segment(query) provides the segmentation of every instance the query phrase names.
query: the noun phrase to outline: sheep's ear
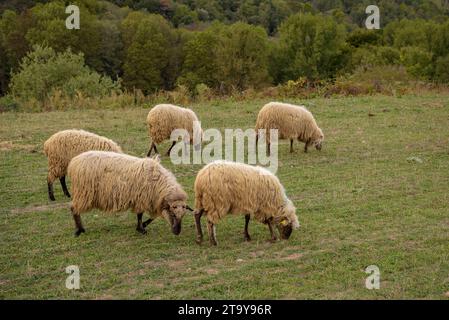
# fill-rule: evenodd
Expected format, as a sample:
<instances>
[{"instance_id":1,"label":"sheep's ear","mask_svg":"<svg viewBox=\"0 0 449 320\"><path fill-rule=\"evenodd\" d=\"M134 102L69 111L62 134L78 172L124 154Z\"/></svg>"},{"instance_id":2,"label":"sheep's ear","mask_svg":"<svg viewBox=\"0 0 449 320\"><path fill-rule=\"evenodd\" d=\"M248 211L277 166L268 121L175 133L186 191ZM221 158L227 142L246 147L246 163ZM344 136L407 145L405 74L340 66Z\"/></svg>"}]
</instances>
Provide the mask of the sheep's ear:
<instances>
[{"instance_id":1,"label":"sheep's ear","mask_svg":"<svg viewBox=\"0 0 449 320\"><path fill-rule=\"evenodd\" d=\"M191 207L187 205L186 208L188 210L193 212L194 211Z\"/></svg>"}]
</instances>

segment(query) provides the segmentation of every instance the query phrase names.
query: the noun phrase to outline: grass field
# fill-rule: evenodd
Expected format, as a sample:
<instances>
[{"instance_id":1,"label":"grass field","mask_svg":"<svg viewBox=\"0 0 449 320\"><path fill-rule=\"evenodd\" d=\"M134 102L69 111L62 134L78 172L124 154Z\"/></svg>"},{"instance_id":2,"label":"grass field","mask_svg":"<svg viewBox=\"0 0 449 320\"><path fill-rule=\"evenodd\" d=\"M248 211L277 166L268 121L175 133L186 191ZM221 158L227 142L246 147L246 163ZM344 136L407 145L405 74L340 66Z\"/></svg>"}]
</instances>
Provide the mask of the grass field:
<instances>
[{"instance_id":1,"label":"grass field","mask_svg":"<svg viewBox=\"0 0 449 320\"><path fill-rule=\"evenodd\" d=\"M278 176L297 207L301 228L287 241L268 243L269 233L265 225L252 221L249 229L253 240L249 244L243 241L244 216L228 217L217 226L218 247L210 247L206 241L201 247L195 244L194 220L191 215L184 218L181 236L172 235L165 221L157 220L147 228L148 234L144 236L135 231L136 217L130 213L108 215L97 211L84 214L83 219L87 232L78 238L73 237L74 225L59 183L55 183L56 203L48 202L46 187L46 159L42 151L43 142L56 131L68 128L83 128L109 137L121 144L127 153L144 157L150 145L144 121L149 109L93 110L40 113L33 114L17 113L0 113L0 298L108 299L112 298L137 299L229 298L312 299L321 298L336 299L447 298L449 294L449 95L429 95L425 96L339 98L302 101L315 115L326 136L322 151L302 152L302 146L295 145L295 154L288 153L288 141L281 141ZM266 101L240 102L227 101L192 106L202 121L203 128L253 128L258 110ZM193 184L199 165L173 166L167 157L163 157L162 163L172 170L189 195L189 203L193 206ZM380 290L365 289L365 267L377 264L381 273ZM65 289L67 265L79 265L81 274L81 290ZM164 151L170 146L168 142L159 149Z\"/></svg>"}]
</instances>

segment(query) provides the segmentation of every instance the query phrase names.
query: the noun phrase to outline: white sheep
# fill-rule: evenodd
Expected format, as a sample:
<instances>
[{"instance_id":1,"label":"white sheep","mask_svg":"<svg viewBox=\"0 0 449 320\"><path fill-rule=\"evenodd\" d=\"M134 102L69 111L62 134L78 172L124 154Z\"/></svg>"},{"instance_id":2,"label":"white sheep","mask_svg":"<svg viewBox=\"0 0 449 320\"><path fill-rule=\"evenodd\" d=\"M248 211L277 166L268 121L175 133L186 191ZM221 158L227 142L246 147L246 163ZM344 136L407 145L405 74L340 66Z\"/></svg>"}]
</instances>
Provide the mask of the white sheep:
<instances>
[{"instance_id":1,"label":"white sheep","mask_svg":"<svg viewBox=\"0 0 449 320\"><path fill-rule=\"evenodd\" d=\"M255 129L257 133L262 129L265 134L267 145L267 152L270 153L270 141L268 133L268 130L273 129L277 129L279 139L290 139L290 152L293 152L293 142L296 138L297 140L305 143L304 152L307 152L308 146L315 145L317 150L321 150L324 137L322 130L318 126L311 112L303 106L298 106L290 104L277 102L270 102L263 107L259 112L256 123ZM256 141L260 137L256 134Z\"/></svg>"},{"instance_id":2,"label":"white sheep","mask_svg":"<svg viewBox=\"0 0 449 320\"><path fill-rule=\"evenodd\" d=\"M194 185L195 193L195 219L197 231L197 242L201 243L203 237L200 220L203 214L207 216L209 239L211 244L216 246L215 224L227 214L245 214L245 239L249 242L248 224L251 216L263 223L268 225L273 241L277 239L272 226L277 226L282 239L288 239L293 229L299 228L299 224L294 205L287 197L285 191L278 178L266 169L241 163L219 160L208 164L198 172Z\"/></svg>"},{"instance_id":3,"label":"white sheep","mask_svg":"<svg viewBox=\"0 0 449 320\"><path fill-rule=\"evenodd\" d=\"M48 174L47 179L48 193L50 200L54 201L53 183L55 179L59 178L64 193L67 197L71 197L67 188L65 179L69 163L72 158L84 152L92 150L107 151L122 153L121 148L113 141L105 137L97 135L93 133L82 130L71 129L73 130L68 130L60 131L52 135L44 144L44 152L48 159Z\"/></svg>"},{"instance_id":4,"label":"white sheep","mask_svg":"<svg viewBox=\"0 0 449 320\"><path fill-rule=\"evenodd\" d=\"M150 110L147 117L147 123L149 135L152 141L152 143L148 152L147 157L151 156L152 150L158 153L156 145L162 142L162 141L170 139L173 131L177 129L183 129L187 131L189 140L186 135L183 141L193 143L194 141L194 135L197 133L199 141L201 138L202 131L199 120L194 112L188 108L184 108L169 104L159 104ZM170 155L170 153L177 141L172 141L172 146L167 150L167 155ZM196 142L199 144L201 141Z\"/></svg>"},{"instance_id":5,"label":"white sheep","mask_svg":"<svg viewBox=\"0 0 449 320\"><path fill-rule=\"evenodd\" d=\"M71 208L72 213L77 229L75 235L79 235L85 231L81 222L80 214L95 208L108 212L121 212L130 209L137 214L137 232L146 233L145 228L155 218L161 216L170 224L172 232L177 236L181 231L181 221L187 209L192 210L186 205L187 195L177 181L174 175L160 164L158 159L146 158L142 159L127 155L112 152L90 151L77 156L69 163L68 174L72 182L72 192L73 198ZM144 212L149 213L151 218L142 223L142 217Z\"/></svg>"}]
</instances>

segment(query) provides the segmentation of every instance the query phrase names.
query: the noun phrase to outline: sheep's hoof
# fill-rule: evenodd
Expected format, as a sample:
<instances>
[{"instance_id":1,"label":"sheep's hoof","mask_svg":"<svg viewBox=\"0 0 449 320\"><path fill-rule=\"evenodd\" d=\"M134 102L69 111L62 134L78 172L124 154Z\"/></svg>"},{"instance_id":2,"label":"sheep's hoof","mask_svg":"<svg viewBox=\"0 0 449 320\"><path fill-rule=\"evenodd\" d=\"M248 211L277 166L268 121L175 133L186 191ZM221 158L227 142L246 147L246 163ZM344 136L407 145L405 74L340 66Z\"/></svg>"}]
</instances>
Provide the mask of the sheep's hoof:
<instances>
[{"instance_id":1,"label":"sheep's hoof","mask_svg":"<svg viewBox=\"0 0 449 320\"><path fill-rule=\"evenodd\" d=\"M85 233L85 229L83 228L78 229L75 233L75 237L78 237L81 233Z\"/></svg>"},{"instance_id":2,"label":"sheep's hoof","mask_svg":"<svg viewBox=\"0 0 449 320\"><path fill-rule=\"evenodd\" d=\"M211 240L210 243L211 246L217 246L217 242L213 240Z\"/></svg>"},{"instance_id":3,"label":"sheep's hoof","mask_svg":"<svg viewBox=\"0 0 449 320\"><path fill-rule=\"evenodd\" d=\"M142 228L143 229L138 228L136 229L139 233L144 234L148 233L147 232L146 230Z\"/></svg>"},{"instance_id":4,"label":"sheep's hoof","mask_svg":"<svg viewBox=\"0 0 449 320\"><path fill-rule=\"evenodd\" d=\"M195 241L198 245L202 245L201 244L203 240L203 238L201 237L197 237Z\"/></svg>"},{"instance_id":5,"label":"sheep's hoof","mask_svg":"<svg viewBox=\"0 0 449 320\"><path fill-rule=\"evenodd\" d=\"M71 195L68 193L65 194L66 197L71 198Z\"/></svg>"},{"instance_id":6,"label":"sheep's hoof","mask_svg":"<svg viewBox=\"0 0 449 320\"><path fill-rule=\"evenodd\" d=\"M51 201L55 201L55 199L54 195L49 195L49 200Z\"/></svg>"},{"instance_id":7,"label":"sheep's hoof","mask_svg":"<svg viewBox=\"0 0 449 320\"><path fill-rule=\"evenodd\" d=\"M246 242L250 242L251 241L251 237L249 235L245 235L244 239L245 239Z\"/></svg>"}]
</instances>

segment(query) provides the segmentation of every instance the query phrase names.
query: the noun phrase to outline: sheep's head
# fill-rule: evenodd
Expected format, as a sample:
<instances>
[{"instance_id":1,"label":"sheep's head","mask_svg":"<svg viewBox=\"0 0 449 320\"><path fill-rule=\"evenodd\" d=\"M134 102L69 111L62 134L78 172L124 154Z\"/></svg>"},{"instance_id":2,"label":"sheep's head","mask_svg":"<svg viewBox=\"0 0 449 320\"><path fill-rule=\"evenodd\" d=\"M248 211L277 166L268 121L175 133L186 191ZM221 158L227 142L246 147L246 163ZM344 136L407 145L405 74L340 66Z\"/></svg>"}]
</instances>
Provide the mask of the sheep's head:
<instances>
[{"instance_id":1,"label":"sheep's head","mask_svg":"<svg viewBox=\"0 0 449 320\"><path fill-rule=\"evenodd\" d=\"M163 202L162 209L162 215L166 221L170 224L173 234L179 235L181 231L181 223L184 216L187 210L193 211L186 203L187 197L185 193L177 191L179 192L174 192L165 197Z\"/></svg>"},{"instance_id":2,"label":"sheep's head","mask_svg":"<svg viewBox=\"0 0 449 320\"><path fill-rule=\"evenodd\" d=\"M318 131L315 138L313 142L317 150L321 150L322 148L322 143L324 140L324 135L321 129L318 129Z\"/></svg>"},{"instance_id":3,"label":"sheep's head","mask_svg":"<svg viewBox=\"0 0 449 320\"><path fill-rule=\"evenodd\" d=\"M299 222L296 213L296 209L293 205L289 199L286 204L282 208L281 215L274 220L280 235L281 239L288 240L293 230L299 228Z\"/></svg>"}]
</instances>

